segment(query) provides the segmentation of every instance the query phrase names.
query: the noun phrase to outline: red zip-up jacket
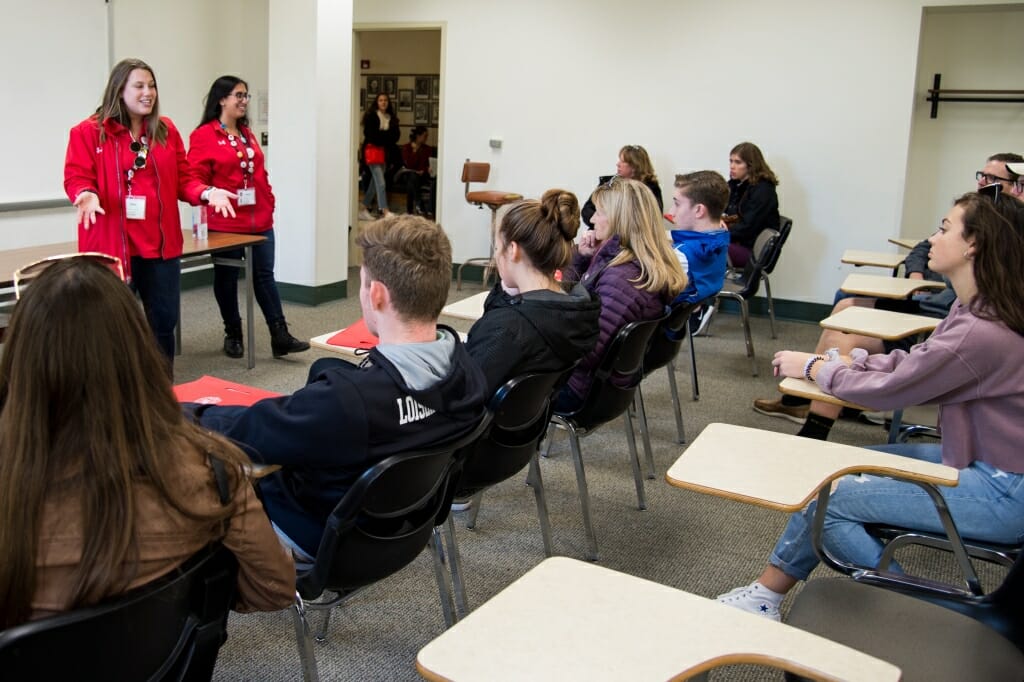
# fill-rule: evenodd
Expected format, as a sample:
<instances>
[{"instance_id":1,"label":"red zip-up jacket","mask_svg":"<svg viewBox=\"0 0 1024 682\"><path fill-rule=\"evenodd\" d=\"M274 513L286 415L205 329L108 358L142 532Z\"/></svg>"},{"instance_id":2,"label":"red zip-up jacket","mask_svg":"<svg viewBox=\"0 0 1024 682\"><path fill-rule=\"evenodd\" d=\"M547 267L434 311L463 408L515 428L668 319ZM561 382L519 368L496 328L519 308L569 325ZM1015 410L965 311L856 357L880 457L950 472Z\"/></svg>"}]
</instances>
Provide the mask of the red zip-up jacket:
<instances>
[{"instance_id":1,"label":"red zip-up jacket","mask_svg":"<svg viewBox=\"0 0 1024 682\"><path fill-rule=\"evenodd\" d=\"M212 211L207 216L208 226L210 230L240 233L257 233L272 229L275 198L270 185L265 165L265 157L250 128L240 129L248 144L235 137L236 146L231 146L228 134L221 126L219 120L213 120L196 128L190 135L188 158L193 173L204 185L213 186L235 193L245 186L255 188L255 205L238 206L237 200L232 200L237 217L224 216ZM242 161L248 162L247 151L250 146L253 150L253 175L249 175L241 166Z\"/></svg>"},{"instance_id":2,"label":"red zip-up jacket","mask_svg":"<svg viewBox=\"0 0 1024 682\"><path fill-rule=\"evenodd\" d=\"M197 206L206 185L194 177L190 169L180 133L169 119L160 117L167 128L167 139L160 145L151 139L145 168L136 171L131 186L131 195L146 197L145 218L128 220L125 214L125 202L128 192L126 173L137 156L130 148L132 140L129 130L110 117L104 121L105 139L100 143L100 126L95 115L71 128L65 161L64 188L72 203L81 191L95 191L106 214L96 214L96 223L87 229L81 223L78 227L79 251L97 251L121 258L127 275L130 268L130 257L172 259L182 255L183 236L177 201L181 200Z\"/></svg>"}]
</instances>

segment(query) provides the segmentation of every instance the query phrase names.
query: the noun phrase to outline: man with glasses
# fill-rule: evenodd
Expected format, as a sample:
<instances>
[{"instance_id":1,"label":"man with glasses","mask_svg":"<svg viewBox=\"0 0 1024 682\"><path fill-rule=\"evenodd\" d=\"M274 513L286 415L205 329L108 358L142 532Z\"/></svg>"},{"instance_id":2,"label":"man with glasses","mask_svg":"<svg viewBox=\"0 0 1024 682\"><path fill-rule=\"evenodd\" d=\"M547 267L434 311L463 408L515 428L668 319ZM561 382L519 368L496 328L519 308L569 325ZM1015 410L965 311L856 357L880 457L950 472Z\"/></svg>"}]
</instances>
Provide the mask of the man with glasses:
<instances>
[{"instance_id":1,"label":"man with glasses","mask_svg":"<svg viewBox=\"0 0 1024 682\"><path fill-rule=\"evenodd\" d=\"M837 406L819 404L789 394L776 399L756 399L752 406L756 412L769 416L782 418L801 425L798 435L825 440L840 410ZM921 293L909 299L898 300L846 297L839 291L831 315L854 305L929 316L944 320L957 296L947 281L947 289ZM1018 198L1024 196L1024 178L1011 167L1024 172L1024 157L1014 153L1000 153L988 157L983 168L975 174L978 189L998 183L1004 192ZM890 341L826 329L819 338L815 351L821 354L834 347L847 354L852 348L863 348L869 353L888 353L896 349L908 350L917 340L916 336ZM903 262L907 278L942 281L942 277L928 269L930 242L926 239L917 244Z\"/></svg>"}]
</instances>

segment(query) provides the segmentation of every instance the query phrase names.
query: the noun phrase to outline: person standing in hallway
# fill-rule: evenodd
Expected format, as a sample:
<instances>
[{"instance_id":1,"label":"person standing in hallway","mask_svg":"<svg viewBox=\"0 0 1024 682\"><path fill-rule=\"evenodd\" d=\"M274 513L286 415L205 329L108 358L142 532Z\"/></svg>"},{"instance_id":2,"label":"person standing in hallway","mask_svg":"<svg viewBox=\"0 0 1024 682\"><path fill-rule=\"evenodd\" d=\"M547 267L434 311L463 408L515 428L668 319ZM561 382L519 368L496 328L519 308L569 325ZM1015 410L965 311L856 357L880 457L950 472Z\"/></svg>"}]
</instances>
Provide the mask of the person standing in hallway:
<instances>
[{"instance_id":1,"label":"person standing in hallway","mask_svg":"<svg viewBox=\"0 0 1024 682\"><path fill-rule=\"evenodd\" d=\"M380 213L384 216L390 215L387 200L385 177L384 175L390 150L397 144L400 132L398 116L388 94L380 92L375 99L376 106L369 108L361 119L364 137L363 146L363 159L369 169L371 176L371 182L365 193L359 216L360 220L372 220L371 203L376 198Z\"/></svg>"},{"instance_id":2,"label":"person standing in hallway","mask_svg":"<svg viewBox=\"0 0 1024 682\"><path fill-rule=\"evenodd\" d=\"M310 345L291 335L288 329L274 275L275 253L275 233L273 223L275 200L267 174L264 155L249 124L247 109L250 98L247 83L238 77L225 74L214 81L205 99L205 107L199 126L191 133L188 158L195 176L205 184L231 188L237 196L233 215L212 215L208 217L209 230L216 232L259 234L267 240L251 246L254 293L270 331L273 357L309 350ZM244 353L242 325L237 298L238 268L214 264L214 293L225 328L223 351L230 358L241 358ZM220 253L225 258L242 259L243 248Z\"/></svg>"}]
</instances>

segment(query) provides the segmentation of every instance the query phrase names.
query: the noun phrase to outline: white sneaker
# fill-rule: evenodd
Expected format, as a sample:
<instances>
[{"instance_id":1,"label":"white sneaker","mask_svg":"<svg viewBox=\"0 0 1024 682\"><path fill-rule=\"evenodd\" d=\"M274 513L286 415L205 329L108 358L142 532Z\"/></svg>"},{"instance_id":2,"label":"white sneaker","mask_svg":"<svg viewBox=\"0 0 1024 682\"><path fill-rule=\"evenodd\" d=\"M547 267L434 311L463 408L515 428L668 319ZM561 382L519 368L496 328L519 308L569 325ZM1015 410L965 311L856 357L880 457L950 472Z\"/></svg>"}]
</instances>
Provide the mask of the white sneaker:
<instances>
[{"instance_id":1,"label":"white sneaker","mask_svg":"<svg viewBox=\"0 0 1024 682\"><path fill-rule=\"evenodd\" d=\"M707 305L694 313L689 320L691 333L692 336L702 336L706 335L712 318L716 310L715 305Z\"/></svg>"},{"instance_id":2,"label":"white sneaker","mask_svg":"<svg viewBox=\"0 0 1024 682\"><path fill-rule=\"evenodd\" d=\"M471 508L472 504L472 498L468 498L463 500L454 500L451 506L451 511L458 512L465 511Z\"/></svg>"},{"instance_id":3,"label":"white sneaker","mask_svg":"<svg viewBox=\"0 0 1024 682\"><path fill-rule=\"evenodd\" d=\"M777 604L782 600L778 594L769 590L756 581L750 585L739 587L717 597L718 602L741 610L768 618L775 621L781 621L781 615Z\"/></svg>"},{"instance_id":4,"label":"white sneaker","mask_svg":"<svg viewBox=\"0 0 1024 682\"><path fill-rule=\"evenodd\" d=\"M374 220L374 218L366 208L361 208L358 215L359 220L370 221Z\"/></svg>"}]
</instances>

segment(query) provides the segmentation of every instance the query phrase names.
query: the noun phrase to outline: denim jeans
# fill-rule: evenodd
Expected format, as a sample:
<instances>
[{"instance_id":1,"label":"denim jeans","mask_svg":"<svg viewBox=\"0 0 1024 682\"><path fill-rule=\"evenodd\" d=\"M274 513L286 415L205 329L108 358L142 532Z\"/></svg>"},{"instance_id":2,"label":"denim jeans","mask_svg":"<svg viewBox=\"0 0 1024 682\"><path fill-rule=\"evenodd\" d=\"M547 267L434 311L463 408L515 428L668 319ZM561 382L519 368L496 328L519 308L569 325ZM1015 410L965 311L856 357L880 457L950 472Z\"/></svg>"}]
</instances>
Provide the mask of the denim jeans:
<instances>
[{"instance_id":1,"label":"denim jeans","mask_svg":"<svg viewBox=\"0 0 1024 682\"><path fill-rule=\"evenodd\" d=\"M876 566L881 557L883 544L869 535L863 524L884 523L907 528L939 533L945 532L933 503L924 490L913 484L877 476L861 475L843 477L831 495L823 526L823 543L830 553L842 560L868 567ZM955 487L938 486L961 536L966 539L1012 544L1024 541L1024 474L1006 473L980 461L960 471L959 484ZM770 563L791 577L804 580L819 562L812 548L811 531L816 502L812 502L805 510L792 515L770 558ZM869 448L932 462L941 462L941 444L895 444ZM891 570L900 571L899 567L893 562Z\"/></svg>"},{"instance_id":2,"label":"denim jeans","mask_svg":"<svg viewBox=\"0 0 1024 682\"><path fill-rule=\"evenodd\" d=\"M387 199L383 164L370 164L368 166L372 179L364 195L363 202L367 209L371 209L371 204L376 194L379 209L383 211L387 206Z\"/></svg>"},{"instance_id":3,"label":"denim jeans","mask_svg":"<svg viewBox=\"0 0 1024 682\"><path fill-rule=\"evenodd\" d=\"M160 349L172 368L175 351L175 329L179 321L180 301L180 258L164 260L159 258L151 259L133 256L131 260L132 287L139 295L148 321Z\"/></svg>"},{"instance_id":4,"label":"denim jeans","mask_svg":"<svg viewBox=\"0 0 1024 682\"><path fill-rule=\"evenodd\" d=\"M274 276L275 256L275 244L274 229L257 234L266 237L266 241L252 245L252 263L246 265L252 267L254 296L268 324L285 320ZM214 264L214 294L219 307L222 319L225 324L237 324L241 322L237 298L238 282L241 269L231 266ZM240 248L216 253L217 258L243 259L244 249Z\"/></svg>"}]
</instances>

